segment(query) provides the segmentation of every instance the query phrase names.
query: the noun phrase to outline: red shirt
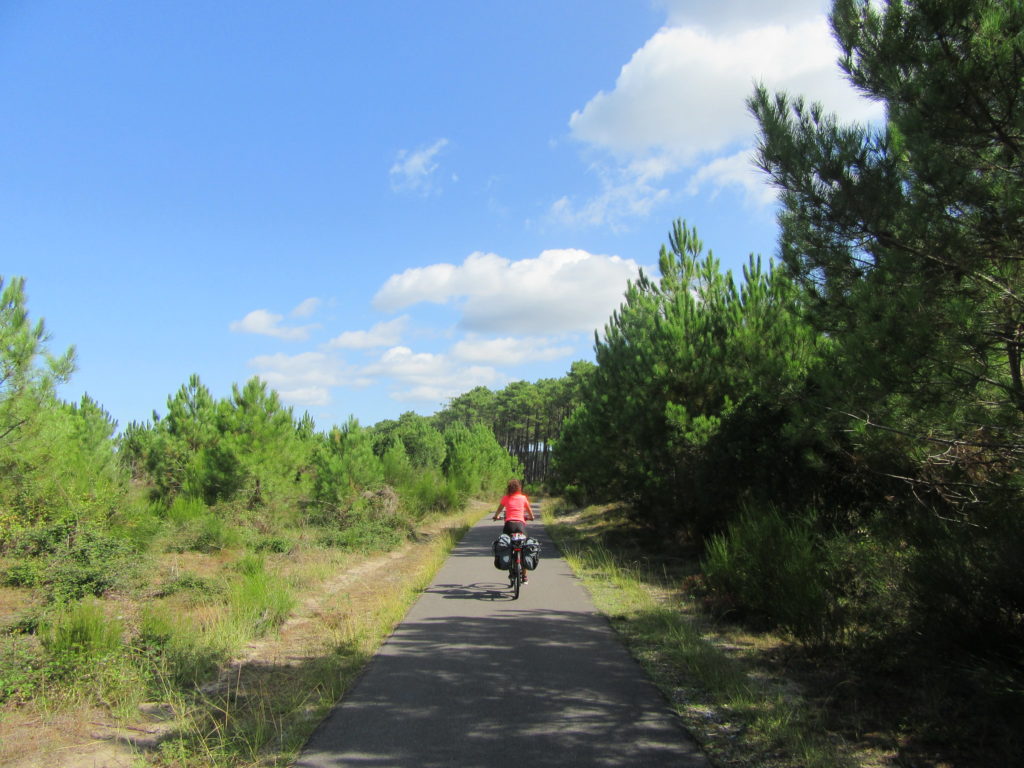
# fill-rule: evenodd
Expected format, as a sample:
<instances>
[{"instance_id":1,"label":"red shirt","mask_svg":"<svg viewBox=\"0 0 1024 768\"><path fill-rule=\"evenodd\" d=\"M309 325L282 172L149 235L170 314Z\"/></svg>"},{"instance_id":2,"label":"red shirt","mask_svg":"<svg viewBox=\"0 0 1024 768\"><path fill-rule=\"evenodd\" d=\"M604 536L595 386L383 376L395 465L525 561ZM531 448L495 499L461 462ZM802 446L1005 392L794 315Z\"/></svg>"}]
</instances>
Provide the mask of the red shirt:
<instances>
[{"instance_id":1,"label":"red shirt","mask_svg":"<svg viewBox=\"0 0 1024 768\"><path fill-rule=\"evenodd\" d=\"M525 513L525 509L529 499L522 493L518 493L513 495L507 495L502 497L500 504L505 510L505 521L526 522Z\"/></svg>"}]
</instances>

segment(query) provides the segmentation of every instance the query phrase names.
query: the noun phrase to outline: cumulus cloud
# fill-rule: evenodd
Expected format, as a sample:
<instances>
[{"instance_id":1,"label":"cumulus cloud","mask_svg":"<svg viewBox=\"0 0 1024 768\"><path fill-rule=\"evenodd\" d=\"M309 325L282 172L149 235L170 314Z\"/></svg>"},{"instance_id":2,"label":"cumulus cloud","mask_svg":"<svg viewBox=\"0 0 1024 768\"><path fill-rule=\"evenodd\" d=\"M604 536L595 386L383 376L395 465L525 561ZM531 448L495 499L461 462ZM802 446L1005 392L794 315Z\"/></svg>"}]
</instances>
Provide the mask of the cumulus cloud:
<instances>
[{"instance_id":1,"label":"cumulus cloud","mask_svg":"<svg viewBox=\"0 0 1024 768\"><path fill-rule=\"evenodd\" d=\"M365 374L375 377L386 377L394 380L397 386L391 393L391 398L405 402L429 402L440 404L451 398L476 386L495 387L505 383L505 377L493 367L478 365L460 365L447 354L417 353L405 346L397 346L389 349L383 353L378 361L362 368Z\"/></svg>"},{"instance_id":2,"label":"cumulus cloud","mask_svg":"<svg viewBox=\"0 0 1024 768\"><path fill-rule=\"evenodd\" d=\"M392 320L376 324L367 331L348 331L344 332L330 341L329 346L333 348L358 349L367 349L394 346L400 342L402 334L408 323L409 317L404 315Z\"/></svg>"},{"instance_id":3,"label":"cumulus cloud","mask_svg":"<svg viewBox=\"0 0 1024 768\"><path fill-rule=\"evenodd\" d=\"M530 361L549 361L567 357L573 354L574 348L570 346L557 346L548 339L533 337L509 337L490 339L471 336L454 344L451 351L452 357L462 361L500 365L512 365Z\"/></svg>"},{"instance_id":4,"label":"cumulus cloud","mask_svg":"<svg viewBox=\"0 0 1024 768\"><path fill-rule=\"evenodd\" d=\"M330 403L330 390L337 386L352 385L358 374L336 358L322 352L307 352L296 355L279 354L258 356L249 361L249 365L257 371L257 375L279 393L284 402L295 405L320 406Z\"/></svg>"},{"instance_id":5,"label":"cumulus cloud","mask_svg":"<svg viewBox=\"0 0 1024 768\"><path fill-rule=\"evenodd\" d=\"M612 311L620 304L628 280L638 277L639 267L634 261L614 256L595 255L579 249L544 250L538 258L511 261L492 253L473 253L460 265L440 264L410 269L389 278L373 299L378 310L393 311L421 302L446 303L458 301L462 314L459 327L471 332L513 334L552 334L593 330L602 326Z\"/></svg>"},{"instance_id":6,"label":"cumulus cloud","mask_svg":"<svg viewBox=\"0 0 1024 768\"><path fill-rule=\"evenodd\" d=\"M449 143L447 139L441 138L432 145L416 150L400 150L390 170L392 190L427 195L436 190L434 176L440 165L436 159L439 154Z\"/></svg>"},{"instance_id":7,"label":"cumulus cloud","mask_svg":"<svg viewBox=\"0 0 1024 768\"><path fill-rule=\"evenodd\" d=\"M725 175L711 165L722 153L734 157L738 149L752 147L756 126L745 105L756 82L817 101L846 119L867 121L881 116L881 107L860 97L843 78L836 65L838 54L821 2L802 0L771 4L750 0L723 0L696 2L665 2L669 21L623 65L612 90L599 92L569 118L570 134L590 149L606 154L607 159L594 165L601 170L602 192L581 204L562 197L552 206L552 216L569 223L607 223L646 213L665 193L666 176L704 166L706 178L714 177L725 183L740 183L735 174Z\"/></svg>"},{"instance_id":8,"label":"cumulus cloud","mask_svg":"<svg viewBox=\"0 0 1024 768\"><path fill-rule=\"evenodd\" d=\"M320 326L314 324L299 326L284 326L280 323L285 319L282 315L275 314L263 309L258 309L247 314L242 320L230 323L229 329L234 332L264 335L286 340L306 340L312 331Z\"/></svg>"}]
</instances>

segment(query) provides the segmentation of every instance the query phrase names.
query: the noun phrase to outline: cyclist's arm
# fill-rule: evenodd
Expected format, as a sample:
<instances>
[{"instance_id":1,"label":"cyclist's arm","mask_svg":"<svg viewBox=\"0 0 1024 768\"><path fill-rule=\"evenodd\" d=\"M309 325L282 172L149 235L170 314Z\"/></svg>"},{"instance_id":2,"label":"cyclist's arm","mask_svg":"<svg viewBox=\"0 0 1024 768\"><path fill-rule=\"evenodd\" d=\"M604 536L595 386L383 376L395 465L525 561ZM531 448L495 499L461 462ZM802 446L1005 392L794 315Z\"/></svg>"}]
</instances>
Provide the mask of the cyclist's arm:
<instances>
[{"instance_id":1,"label":"cyclist's arm","mask_svg":"<svg viewBox=\"0 0 1024 768\"><path fill-rule=\"evenodd\" d=\"M493 516L492 515L492 520L498 520L501 514L504 510L503 504L499 504Z\"/></svg>"},{"instance_id":2,"label":"cyclist's arm","mask_svg":"<svg viewBox=\"0 0 1024 768\"><path fill-rule=\"evenodd\" d=\"M533 513L532 508L528 500L526 500L524 508L526 520L534 520L535 518Z\"/></svg>"}]
</instances>

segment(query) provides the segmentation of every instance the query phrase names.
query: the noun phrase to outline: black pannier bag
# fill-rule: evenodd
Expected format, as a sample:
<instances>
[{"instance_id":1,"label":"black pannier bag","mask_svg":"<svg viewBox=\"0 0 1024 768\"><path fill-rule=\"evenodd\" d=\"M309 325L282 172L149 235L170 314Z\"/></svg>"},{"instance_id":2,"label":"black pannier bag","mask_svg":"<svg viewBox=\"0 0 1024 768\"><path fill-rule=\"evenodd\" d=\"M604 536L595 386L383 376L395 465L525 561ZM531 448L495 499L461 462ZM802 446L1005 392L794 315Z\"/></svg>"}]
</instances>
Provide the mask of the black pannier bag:
<instances>
[{"instance_id":1,"label":"black pannier bag","mask_svg":"<svg viewBox=\"0 0 1024 768\"><path fill-rule=\"evenodd\" d=\"M523 545L522 556L524 567L528 570L535 570L539 562L540 548L539 542L535 539L531 538L527 538Z\"/></svg>"},{"instance_id":2,"label":"black pannier bag","mask_svg":"<svg viewBox=\"0 0 1024 768\"><path fill-rule=\"evenodd\" d=\"M492 545L495 568L502 570L508 570L511 565L511 539L508 534L502 533Z\"/></svg>"}]
</instances>

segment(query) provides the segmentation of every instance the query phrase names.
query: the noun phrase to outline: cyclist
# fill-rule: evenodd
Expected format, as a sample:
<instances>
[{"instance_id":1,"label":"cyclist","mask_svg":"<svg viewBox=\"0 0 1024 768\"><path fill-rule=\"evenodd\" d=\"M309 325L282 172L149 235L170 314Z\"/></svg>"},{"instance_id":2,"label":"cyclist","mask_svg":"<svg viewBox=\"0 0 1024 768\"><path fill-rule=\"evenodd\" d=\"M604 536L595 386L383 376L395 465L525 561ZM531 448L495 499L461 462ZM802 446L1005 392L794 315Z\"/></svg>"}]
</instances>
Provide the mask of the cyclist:
<instances>
[{"instance_id":1,"label":"cyclist","mask_svg":"<svg viewBox=\"0 0 1024 768\"><path fill-rule=\"evenodd\" d=\"M502 497L492 519L497 521L504 510L504 522L503 533L509 534L514 533L526 533L526 520L535 520L534 515L528 499L522 492L522 483L517 479L513 478L508 482L506 495ZM523 583L528 581L524 572Z\"/></svg>"}]
</instances>

